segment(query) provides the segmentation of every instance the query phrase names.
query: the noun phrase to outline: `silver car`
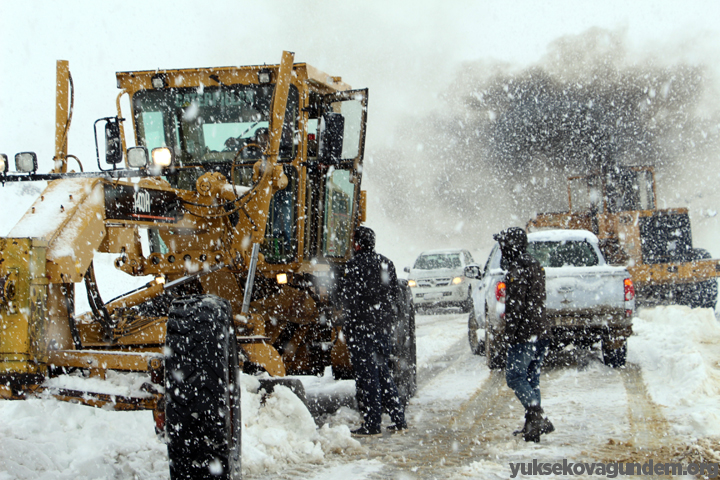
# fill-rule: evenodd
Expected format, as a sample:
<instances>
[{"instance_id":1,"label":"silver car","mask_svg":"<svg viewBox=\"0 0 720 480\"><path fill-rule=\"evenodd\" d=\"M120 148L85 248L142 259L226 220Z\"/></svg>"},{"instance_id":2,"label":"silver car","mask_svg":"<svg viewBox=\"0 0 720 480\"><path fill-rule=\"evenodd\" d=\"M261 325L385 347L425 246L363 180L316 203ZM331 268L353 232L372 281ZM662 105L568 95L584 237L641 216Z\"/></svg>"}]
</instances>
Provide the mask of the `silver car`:
<instances>
[{"instance_id":1,"label":"silver car","mask_svg":"<svg viewBox=\"0 0 720 480\"><path fill-rule=\"evenodd\" d=\"M472 310L472 290L477 281L464 276L464 268L474 262L472 256L469 251L462 249L445 249L422 252L416 260L412 267L405 267L404 271L408 273L408 284L411 288L414 304L417 310L440 307L459 307L465 312Z\"/></svg>"}]
</instances>

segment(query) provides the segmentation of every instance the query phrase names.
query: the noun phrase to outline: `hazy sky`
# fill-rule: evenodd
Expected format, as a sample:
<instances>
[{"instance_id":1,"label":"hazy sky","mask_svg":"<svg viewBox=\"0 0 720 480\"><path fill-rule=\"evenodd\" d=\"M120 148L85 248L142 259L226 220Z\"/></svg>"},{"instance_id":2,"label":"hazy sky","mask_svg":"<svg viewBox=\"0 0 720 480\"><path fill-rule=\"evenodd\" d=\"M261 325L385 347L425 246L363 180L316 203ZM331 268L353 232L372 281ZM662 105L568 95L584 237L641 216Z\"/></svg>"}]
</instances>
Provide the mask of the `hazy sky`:
<instances>
[{"instance_id":1,"label":"hazy sky","mask_svg":"<svg viewBox=\"0 0 720 480\"><path fill-rule=\"evenodd\" d=\"M671 40L677 46L678 38L718 54L720 42L720 2L710 1L493 1L244 1L104 2L67 0L54 2L0 0L0 113L0 151L11 156L19 151L34 150L48 167L53 148L55 60L68 59L75 84L75 111L68 149L89 164L95 163L91 124L95 119L113 114L116 91L114 72L123 70L277 63L283 49L295 51L297 61L307 62L342 78L354 87L370 87L370 149L374 142L383 142L397 116L426 111L453 76L459 61L493 58L521 66L538 60L552 40L567 34L578 34L593 26L626 30L629 45L639 48L660 48Z\"/></svg>"},{"instance_id":2,"label":"hazy sky","mask_svg":"<svg viewBox=\"0 0 720 480\"><path fill-rule=\"evenodd\" d=\"M354 1L185 1L161 2L131 0L116 2L64 0L60 2L0 0L0 151L12 158L17 151L37 151L42 171L49 171L54 148L54 81L56 59L69 60L75 86L75 110L69 140L69 152L81 158L87 170L96 165L92 125L97 118L115 115L116 71L275 63L279 62L282 50L295 51L296 61L309 63L333 75L340 76L354 88L370 88L368 154L392 142L397 121L432 111L464 61L499 61L521 68L538 61L558 37L581 34L594 26L623 33L630 54L642 55L646 52L694 63L699 61L716 70L720 59L720 1L605 0L601 1L421 1L358 0ZM410 257L424 245L416 245L397 253ZM367 178L372 180L372 163L366 169Z\"/></svg>"}]
</instances>

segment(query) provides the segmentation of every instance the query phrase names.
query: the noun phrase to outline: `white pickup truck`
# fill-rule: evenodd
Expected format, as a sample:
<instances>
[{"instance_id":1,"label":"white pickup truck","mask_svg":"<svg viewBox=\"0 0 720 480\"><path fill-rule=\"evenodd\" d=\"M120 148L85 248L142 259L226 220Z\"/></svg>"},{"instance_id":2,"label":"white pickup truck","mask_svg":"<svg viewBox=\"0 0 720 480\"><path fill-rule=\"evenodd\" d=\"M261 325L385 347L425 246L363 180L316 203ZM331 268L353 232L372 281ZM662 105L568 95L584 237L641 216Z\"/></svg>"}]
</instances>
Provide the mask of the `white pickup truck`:
<instances>
[{"instance_id":1,"label":"white pickup truck","mask_svg":"<svg viewBox=\"0 0 720 480\"><path fill-rule=\"evenodd\" d=\"M604 363L614 367L624 366L627 352L626 340L632 333L632 318L635 308L635 293L632 280L626 268L607 265L598 245L598 238L588 230L547 230L528 234L528 251L544 268L546 276L546 313L552 325L552 348L563 348L570 344L586 348L601 340ZM469 314L468 331L470 346L474 354L486 354L489 368L504 368L506 349L503 340L505 301L505 272L501 267L501 251L496 243L482 271L480 265L471 265L465 268L465 276L481 280L473 295L474 307ZM485 341L481 342L478 331L485 326Z\"/></svg>"}]
</instances>

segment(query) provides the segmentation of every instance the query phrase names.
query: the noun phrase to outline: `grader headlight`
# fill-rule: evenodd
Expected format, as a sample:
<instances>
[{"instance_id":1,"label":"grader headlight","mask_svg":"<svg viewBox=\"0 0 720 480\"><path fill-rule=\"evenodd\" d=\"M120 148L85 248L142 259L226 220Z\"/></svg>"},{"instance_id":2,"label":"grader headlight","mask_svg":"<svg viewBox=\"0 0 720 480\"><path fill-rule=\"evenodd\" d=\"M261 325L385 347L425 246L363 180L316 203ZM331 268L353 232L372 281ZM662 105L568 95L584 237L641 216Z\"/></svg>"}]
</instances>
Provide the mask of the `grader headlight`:
<instances>
[{"instance_id":1,"label":"grader headlight","mask_svg":"<svg viewBox=\"0 0 720 480\"><path fill-rule=\"evenodd\" d=\"M288 280L288 277L286 273L278 273L276 277L277 283L282 285L283 284L287 284Z\"/></svg>"},{"instance_id":2,"label":"grader headlight","mask_svg":"<svg viewBox=\"0 0 720 480\"><path fill-rule=\"evenodd\" d=\"M132 147L127 149L127 153L128 163L131 168L142 168L147 167L148 159L147 148L140 146Z\"/></svg>"},{"instance_id":3,"label":"grader headlight","mask_svg":"<svg viewBox=\"0 0 720 480\"><path fill-rule=\"evenodd\" d=\"M16 171L23 173L34 173L38 167L36 154L33 152L23 152L15 155Z\"/></svg>"},{"instance_id":4,"label":"grader headlight","mask_svg":"<svg viewBox=\"0 0 720 480\"><path fill-rule=\"evenodd\" d=\"M161 147L152 149L152 162L155 167L162 167L160 168L168 167L172 164L173 160L173 156L172 152L169 148L165 147Z\"/></svg>"}]
</instances>

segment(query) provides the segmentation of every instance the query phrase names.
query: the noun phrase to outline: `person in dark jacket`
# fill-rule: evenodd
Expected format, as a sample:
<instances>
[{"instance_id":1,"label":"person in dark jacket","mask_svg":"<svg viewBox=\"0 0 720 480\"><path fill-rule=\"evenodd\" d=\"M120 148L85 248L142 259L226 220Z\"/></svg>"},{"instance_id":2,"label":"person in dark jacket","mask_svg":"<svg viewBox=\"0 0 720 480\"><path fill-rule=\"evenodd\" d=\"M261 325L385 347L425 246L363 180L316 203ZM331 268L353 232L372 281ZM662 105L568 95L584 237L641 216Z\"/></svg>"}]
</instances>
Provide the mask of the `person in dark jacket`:
<instances>
[{"instance_id":1,"label":"person in dark jacket","mask_svg":"<svg viewBox=\"0 0 720 480\"><path fill-rule=\"evenodd\" d=\"M545 416L541 407L540 380L541 367L549 345L550 326L545 315L546 286L544 269L540 265L527 251L527 236L523 228L513 227L494 235L494 239L498 241L501 251L501 267L507 271L505 282L506 288L504 340L507 346L506 378L507 386L513 390L525 409L525 424L522 430L513 433L523 435L524 440L538 442L541 434L550 433L555 428Z\"/></svg>"},{"instance_id":2,"label":"person in dark jacket","mask_svg":"<svg viewBox=\"0 0 720 480\"><path fill-rule=\"evenodd\" d=\"M346 264L342 270L338 282L338 295L344 307L343 332L350 354L355 374L356 386L356 398L363 417L363 425L351 433L360 436L381 434L381 417L384 407L394 423L387 429L392 432L407 429L404 410L389 370L388 361L391 352L390 331L397 312L399 293L398 282L395 267L389 259L375 252L375 234L371 229L361 226L356 229L354 240L355 255Z\"/></svg>"}]
</instances>

